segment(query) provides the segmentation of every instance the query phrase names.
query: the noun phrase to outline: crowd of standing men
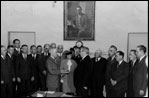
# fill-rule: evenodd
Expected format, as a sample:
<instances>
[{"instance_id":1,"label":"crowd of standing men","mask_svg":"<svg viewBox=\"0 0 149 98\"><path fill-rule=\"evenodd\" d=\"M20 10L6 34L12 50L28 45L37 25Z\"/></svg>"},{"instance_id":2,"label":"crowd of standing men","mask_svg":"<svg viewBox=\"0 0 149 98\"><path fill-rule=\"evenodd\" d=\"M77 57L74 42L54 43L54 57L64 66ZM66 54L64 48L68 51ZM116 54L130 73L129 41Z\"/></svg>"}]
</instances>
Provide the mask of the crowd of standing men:
<instances>
[{"instance_id":1,"label":"crowd of standing men","mask_svg":"<svg viewBox=\"0 0 149 98\"><path fill-rule=\"evenodd\" d=\"M135 50L131 50L129 56L130 61L128 63L124 61L124 52L120 51L117 51L117 47L113 45L110 46L108 53L109 57L106 59L102 57L102 52L100 49L96 49L94 58L90 58L89 53L89 48L84 46L83 45L79 47L76 45L68 51L63 51L63 45L56 46L55 42L50 45L45 43L43 53L42 50L42 46L40 45L37 46L33 45L30 48L30 54L28 54L28 46L25 44L20 47L20 40L16 38L13 42L13 45L8 45L7 49L1 44L1 97L23 96L27 96L38 90L45 91L52 91L59 92L72 93L77 96L81 96L85 97L89 96L96 97L104 97L103 92L104 85L106 92L106 97L125 97L125 93L127 97L138 97L145 96L148 89L148 65L144 62L148 59L146 55L146 47L143 45L139 45Z\"/></svg>"}]
</instances>

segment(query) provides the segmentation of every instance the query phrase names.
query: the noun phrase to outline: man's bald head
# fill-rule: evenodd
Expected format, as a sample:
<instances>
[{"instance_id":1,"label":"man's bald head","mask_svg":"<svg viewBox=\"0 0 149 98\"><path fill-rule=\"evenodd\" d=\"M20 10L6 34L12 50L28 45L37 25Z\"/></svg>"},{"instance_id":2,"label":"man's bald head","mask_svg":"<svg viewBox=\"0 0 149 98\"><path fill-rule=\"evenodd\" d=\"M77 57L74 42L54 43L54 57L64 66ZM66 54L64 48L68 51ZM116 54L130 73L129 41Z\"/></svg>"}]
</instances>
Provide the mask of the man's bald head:
<instances>
[{"instance_id":1,"label":"man's bald head","mask_svg":"<svg viewBox=\"0 0 149 98\"><path fill-rule=\"evenodd\" d=\"M95 56L96 58L101 57L102 53L102 50L101 49L97 49L95 52Z\"/></svg>"}]
</instances>

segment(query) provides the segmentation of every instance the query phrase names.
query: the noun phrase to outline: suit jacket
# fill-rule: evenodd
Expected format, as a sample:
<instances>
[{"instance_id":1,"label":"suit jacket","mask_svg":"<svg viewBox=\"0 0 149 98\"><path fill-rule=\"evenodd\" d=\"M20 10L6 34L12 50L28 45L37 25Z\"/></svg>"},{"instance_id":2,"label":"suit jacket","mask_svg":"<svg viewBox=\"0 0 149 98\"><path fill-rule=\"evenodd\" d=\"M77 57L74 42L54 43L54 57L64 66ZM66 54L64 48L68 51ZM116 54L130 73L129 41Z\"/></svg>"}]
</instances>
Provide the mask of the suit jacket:
<instances>
[{"instance_id":1,"label":"suit jacket","mask_svg":"<svg viewBox=\"0 0 149 98\"><path fill-rule=\"evenodd\" d=\"M137 59L133 66L132 61L129 62L129 71L128 80L128 84L127 97L134 97L133 84L133 74L134 68L135 68L137 63L138 63Z\"/></svg>"},{"instance_id":2,"label":"suit jacket","mask_svg":"<svg viewBox=\"0 0 149 98\"><path fill-rule=\"evenodd\" d=\"M43 71L47 71L46 64L47 60L50 56L50 53L48 53L48 56L45 56L43 52L38 58L38 67L40 74L44 75L43 74Z\"/></svg>"},{"instance_id":3,"label":"suit jacket","mask_svg":"<svg viewBox=\"0 0 149 98\"><path fill-rule=\"evenodd\" d=\"M107 60L106 73L105 81L106 83L106 88L111 88L112 86L110 80L111 79L112 67L116 65L117 63L116 59L114 57L113 61L111 57L110 56Z\"/></svg>"},{"instance_id":4,"label":"suit jacket","mask_svg":"<svg viewBox=\"0 0 149 98\"><path fill-rule=\"evenodd\" d=\"M128 76L129 72L129 64L124 61L122 61L122 63L118 66L114 66L112 70L112 79L118 82L116 84L115 86L112 86L112 89L118 90L122 90L126 91L127 89Z\"/></svg>"},{"instance_id":5,"label":"suit jacket","mask_svg":"<svg viewBox=\"0 0 149 98\"><path fill-rule=\"evenodd\" d=\"M14 69L12 69L7 57L4 59L1 57L1 80L5 82L4 83L12 82L12 78L14 77L12 77L13 71L12 70Z\"/></svg>"},{"instance_id":6,"label":"suit jacket","mask_svg":"<svg viewBox=\"0 0 149 98\"><path fill-rule=\"evenodd\" d=\"M78 79L77 86L79 88L87 87L90 88L91 84L90 86L91 81L91 77L92 67L92 62L89 56L87 56L82 60L81 61L78 66L77 77L78 75L77 81Z\"/></svg>"},{"instance_id":7,"label":"suit jacket","mask_svg":"<svg viewBox=\"0 0 149 98\"><path fill-rule=\"evenodd\" d=\"M13 62L14 72L16 76L16 65L18 56L21 54L21 50L20 53L15 49L14 48L13 58Z\"/></svg>"},{"instance_id":8,"label":"suit jacket","mask_svg":"<svg viewBox=\"0 0 149 98\"><path fill-rule=\"evenodd\" d=\"M49 57L46 62L47 72L47 78L46 82L48 90L55 91L59 88L60 76L60 59L58 58L57 57L55 61L53 58Z\"/></svg>"},{"instance_id":9,"label":"suit jacket","mask_svg":"<svg viewBox=\"0 0 149 98\"><path fill-rule=\"evenodd\" d=\"M10 69L10 73L8 74L12 75L10 76L14 78L15 76L14 67L13 63L14 65L13 60L13 54L11 57L7 54L6 53L6 57L8 64L9 62Z\"/></svg>"},{"instance_id":10,"label":"suit jacket","mask_svg":"<svg viewBox=\"0 0 149 98\"><path fill-rule=\"evenodd\" d=\"M92 88L95 89L102 89L103 87L103 85L105 81L106 68L107 60L106 59L101 57L99 61L96 62L96 58L93 58L92 60L93 64L92 79Z\"/></svg>"},{"instance_id":11,"label":"suit jacket","mask_svg":"<svg viewBox=\"0 0 149 98\"><path fill-rule=\"evenodd\" d=\"M81 15L80 20L80 24L79 21L78 15L76 15L73 21L76 26L78 29L83 28L81 29L86 29L87 25L87 16L85 14L81 13L80 17Z\"/></svg>"},{"instance_id":12,"label":"suit jacket","mask_svg":"<svg viewBox=\"0 0 149 98\"><path fill-rule=\"evenodd\" d=\"M33 57L31 53L28 57L29 57L31 64L33 68L32 73L35 78L38 78L39 74L38 63L38 59L39 55L37 54L36 53L36 58Z\"/></svg>"},{"instance_id":13,"label":"suit jacket","mask_svg":"<svg viewBox=\"0 0 149 98\"><path fill-rule=\"evenodd\" d=\"M18 78L19 77L22 79L29 79L33 76L33 72L32 74L33 71L33 67L32 64L30 60L31 60L29 57L29 55L27 55L27 59L25 60L22 55L21 53L17 58L16 70L16 74Z\"/></svg>"},{"instance_id":14,"label":"suit jacket","mask_svg":"<svg viewBox=\"0 0 149 98\"><path fill-rule=\"evenodd\" d=\"M146 56L139 62L138 62L133 72L133 83L134 87L133 85L134 89L134 92L136 97L141 96L139 94L140 90L144 90L142 91L146 92L146 88L148 84L147 83L147 79L146 75L148 70L146 65L145 62Z\"/></svg>"}]
</instances>

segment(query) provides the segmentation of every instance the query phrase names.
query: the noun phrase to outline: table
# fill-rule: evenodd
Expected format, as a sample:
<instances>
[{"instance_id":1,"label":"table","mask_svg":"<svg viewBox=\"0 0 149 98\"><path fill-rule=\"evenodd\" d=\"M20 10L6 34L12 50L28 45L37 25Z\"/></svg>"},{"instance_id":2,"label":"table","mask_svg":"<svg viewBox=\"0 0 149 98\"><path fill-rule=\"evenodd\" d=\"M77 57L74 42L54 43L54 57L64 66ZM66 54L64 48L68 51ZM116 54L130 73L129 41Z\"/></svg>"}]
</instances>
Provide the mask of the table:
<instances>
[{"instance_id":1,"label":"table","mask_svg":"<svg viewBox=\"0 0 149 98\"><path fill-rule=\"evenodd\" d=\"M40 97L73 97L75 96L67 95L63 92L56 92L52 94L53 93L45 93L48 91L38 91L36 92L32 94L31 93L31 97L37 97L38 94L38 98L40 94Z\"/></svg>"}]
</instances>

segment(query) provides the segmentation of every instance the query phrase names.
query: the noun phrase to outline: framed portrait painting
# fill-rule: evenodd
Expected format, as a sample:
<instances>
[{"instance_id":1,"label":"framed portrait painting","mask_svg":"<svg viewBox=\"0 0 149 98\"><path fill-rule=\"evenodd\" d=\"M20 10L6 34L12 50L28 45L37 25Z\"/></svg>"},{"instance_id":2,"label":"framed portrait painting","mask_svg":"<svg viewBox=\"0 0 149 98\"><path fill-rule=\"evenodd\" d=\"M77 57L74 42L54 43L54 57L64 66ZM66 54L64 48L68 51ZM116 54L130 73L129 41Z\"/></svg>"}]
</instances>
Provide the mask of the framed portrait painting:
<instances>
[{"instance_id":1,"label":"framed portrait painting","mask_svg":"<svg viewBox=\"0 0 149 98\"><path fill-rule=\"evenodd\" d=\"M95 1L64 1L64 40L94 40L95 34Z\"/></svg>"}]
</instances>

